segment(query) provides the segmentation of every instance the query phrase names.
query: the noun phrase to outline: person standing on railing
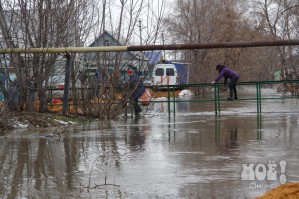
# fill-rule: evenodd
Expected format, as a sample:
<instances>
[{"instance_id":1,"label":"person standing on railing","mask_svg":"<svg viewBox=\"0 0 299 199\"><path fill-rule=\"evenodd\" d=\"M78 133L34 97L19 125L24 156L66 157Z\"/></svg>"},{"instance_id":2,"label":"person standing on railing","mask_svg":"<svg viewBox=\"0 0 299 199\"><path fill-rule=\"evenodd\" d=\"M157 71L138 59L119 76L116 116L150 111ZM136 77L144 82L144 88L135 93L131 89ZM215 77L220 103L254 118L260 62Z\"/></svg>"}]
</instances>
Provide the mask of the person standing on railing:
<instances>
[{"instance_id":1,"label":"person standing on railing","mask_svg":"<svg viewBox=\"0 0 299 199\"><path fill-rule=\"evenodd\" d=\"M215 84L216 83L223 77L224 77L224 84L226 87L227 83L227 79L230 79L229 89L230 93L230 97L227 99L231 101L236 100L238 100L236 84L239 79L239 75L238 74L227 67L223 65L218 64L216 67L216 70L220 71L219 72L218 76L216 78L211 84Z\"/></svg>"}]
</instances>

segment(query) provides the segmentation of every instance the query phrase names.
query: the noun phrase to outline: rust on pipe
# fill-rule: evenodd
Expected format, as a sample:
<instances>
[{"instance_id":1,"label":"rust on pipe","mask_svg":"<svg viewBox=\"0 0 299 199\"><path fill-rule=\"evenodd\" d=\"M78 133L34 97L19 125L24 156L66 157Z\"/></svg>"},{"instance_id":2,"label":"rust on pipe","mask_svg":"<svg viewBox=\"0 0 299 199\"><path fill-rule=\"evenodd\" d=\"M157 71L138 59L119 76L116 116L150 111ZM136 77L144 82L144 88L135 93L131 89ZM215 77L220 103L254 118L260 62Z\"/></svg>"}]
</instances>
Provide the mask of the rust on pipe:
<instances>
[{"instance_id":1,"label":"rust on pipe","mask_svg":"<svg viewBox=\"0 0 299 199\"><path fill-rule=\"evenodd\" d=\"M137 46L130 46L128 47L128 51L139 51L160 50L172 50L193 49L203 49L224 48L235 48L256 47L277 46L284 46L299 45L299 40L275 40L273 41L253 41L233 42L227 42L207 43L187 44L183 44L163 45L157 45Z\"/></svg>"}]
</instances>

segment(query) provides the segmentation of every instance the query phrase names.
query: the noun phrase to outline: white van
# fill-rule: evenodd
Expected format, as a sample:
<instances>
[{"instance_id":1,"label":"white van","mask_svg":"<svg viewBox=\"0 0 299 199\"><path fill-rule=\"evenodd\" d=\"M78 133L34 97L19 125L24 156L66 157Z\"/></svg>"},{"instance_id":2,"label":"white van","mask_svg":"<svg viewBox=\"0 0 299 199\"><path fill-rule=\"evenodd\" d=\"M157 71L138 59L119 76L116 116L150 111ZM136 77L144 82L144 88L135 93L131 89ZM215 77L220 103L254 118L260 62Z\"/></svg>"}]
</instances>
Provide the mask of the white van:
<instances>
[{"instance_id":1,"label":"white van","mask_svg":"<svg viewBox=\"0 0 299 199\"><path fill-rule=\"evenodd\" d=\"M153 86L174 85L177 85L178 83L177 78L178 76L176 66L173 64L158 64L154 66L153 73L152 78L153 76Z\"/></svg>"}]
</instances>

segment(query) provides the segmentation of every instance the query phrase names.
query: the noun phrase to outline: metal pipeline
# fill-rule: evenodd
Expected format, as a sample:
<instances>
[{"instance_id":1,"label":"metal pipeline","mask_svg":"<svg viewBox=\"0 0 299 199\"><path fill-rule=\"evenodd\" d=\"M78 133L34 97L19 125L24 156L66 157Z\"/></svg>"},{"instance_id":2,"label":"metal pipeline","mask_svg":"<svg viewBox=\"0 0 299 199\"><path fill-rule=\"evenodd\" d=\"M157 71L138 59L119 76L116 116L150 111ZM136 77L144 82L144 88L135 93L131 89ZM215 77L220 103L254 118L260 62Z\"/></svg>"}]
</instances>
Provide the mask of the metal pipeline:
<instances>
[{"instance_id":1,"label":"metal pipeline","mask_svg":"<svg viewBox=\"0 0 299 199\"><path fill-rule=\"evenodd\" d=\"M88 47L70 47L48 48L8 48L6 49L0 48L0 54L10 54L33 53L76 53L99 52L110 52L133 51L140 51L163 50L182 50L201 49L205 49L228 48L239 48L256 47L279 46L292 46L299 45L299 40L295 39L296 40L284 40L262 41L251 41L229 42L203 43L191 44L182 44L160 45L150 45L128 46L122 46Z\"/></svg>"}]
</instances>

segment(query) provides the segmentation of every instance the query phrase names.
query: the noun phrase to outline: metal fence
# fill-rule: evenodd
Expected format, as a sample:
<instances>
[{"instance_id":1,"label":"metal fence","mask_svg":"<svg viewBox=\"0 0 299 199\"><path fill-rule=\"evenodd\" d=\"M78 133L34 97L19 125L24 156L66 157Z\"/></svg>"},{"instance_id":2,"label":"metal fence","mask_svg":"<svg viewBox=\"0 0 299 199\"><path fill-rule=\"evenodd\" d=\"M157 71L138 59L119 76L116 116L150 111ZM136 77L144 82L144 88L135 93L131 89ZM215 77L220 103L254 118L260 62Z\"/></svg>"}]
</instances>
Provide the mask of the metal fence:
<instances>
[{"instance_id":1,"label":"metal fence","mask_svg":"<svg viewBox=\"0 0 299 199\"><path fill-rule=\"evenodd\" d=\"M284 81L270 81L248 82L238 82L236 86L255 86L256 90L256 96L252 98L239 98L238 101L256 101L256 113L258 114L262 113L262 101L271 100L275 100L282 99L280 100L295 98L299 98L299 80L286 80ZM171 115L170 107L173 106L173 117L176 113L176 102L198 102L196 103L205 102L213 102L215 109L215 115L220 114L221 110L221 102L228 100L226 99L222 99L220 95L220 88L224 86L223 84L210 84L204 83L206 84L187 84L183 86L187 89L201 88L199 87L213 89L213 97L209 99L198 99L186 100L178 99L175 92L179 86L169 85L165 91L167 94L168 112L169 118ZM291 95L288 96L286 95L280 97L276 97L262 96L263 85L271 86L272 85L282 85L285 89L287 91L291 92ZM165 101L154 100L153 103L160 103Z\"/></svg>"}]
</instances>

